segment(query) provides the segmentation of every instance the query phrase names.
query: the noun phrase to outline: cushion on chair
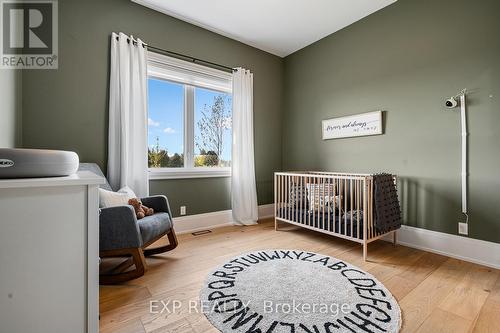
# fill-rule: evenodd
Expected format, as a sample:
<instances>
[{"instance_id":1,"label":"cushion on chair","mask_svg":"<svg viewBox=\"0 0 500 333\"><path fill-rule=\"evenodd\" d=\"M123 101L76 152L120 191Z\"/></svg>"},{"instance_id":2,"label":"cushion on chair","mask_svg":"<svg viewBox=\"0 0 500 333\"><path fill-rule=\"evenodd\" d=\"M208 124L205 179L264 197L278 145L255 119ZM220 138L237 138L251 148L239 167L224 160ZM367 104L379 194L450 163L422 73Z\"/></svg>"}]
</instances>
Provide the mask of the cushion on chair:
<instances>
[{"instance_id":1,"label":"cushion on chair","mask_svg":"<svg viewBox=\"0 0 500 333\"><path fill-rule=\"evenodd\" d=\"M127 185L117 192L111 191L101 188L99 188L99 208L105 208L119 206L128 205L129 199L136 198L135 194Z\"/></svg>"},{"instance_id":2,"label":"cushion on chair","mask_svg":"<svg viewBox=\"0 0 500 333\"><path fill-rule=\"evenodd\" d=\"M97 164L93 163L81 163L80 162L78 171L90 171L104 178L105 178L101 170ZM99 186L102 188L109 191L113 191L106 178L106 183Z\"/></svg>"},{"instance_id":3,"label":"cushion on chair","mask_svg":"<svg viewBox=\"0 0 500 333\"><path fill-rule=\"evenodd\" d=\"M172 222L170 217L168 213L156 213L149 216L147 216L139 220L138 219L138 223L143 242L143 244L147 244L154 239L155 239L161 234L165 233L172 228Z\"/></svg>"}]
</instances>

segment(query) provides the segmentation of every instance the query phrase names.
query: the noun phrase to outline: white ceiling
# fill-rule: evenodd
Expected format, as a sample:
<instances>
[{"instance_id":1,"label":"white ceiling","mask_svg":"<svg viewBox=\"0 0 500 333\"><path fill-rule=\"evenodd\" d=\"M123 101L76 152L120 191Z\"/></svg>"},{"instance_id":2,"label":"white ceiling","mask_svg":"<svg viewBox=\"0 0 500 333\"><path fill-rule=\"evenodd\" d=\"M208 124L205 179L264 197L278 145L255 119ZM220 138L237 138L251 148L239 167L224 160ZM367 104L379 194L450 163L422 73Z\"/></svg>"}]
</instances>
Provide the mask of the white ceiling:
<instances>
[{"instance_id":1,"label":"white ceiling","mask_svg":"<svg viewBox=\"0 0 500 333\"><path fill-rule=\"evenodd\" d=\"M131 0L137 3L244 43L282 57L286 56L310 44L349 25L398 0Z\"/></svg>"}]
</instances>

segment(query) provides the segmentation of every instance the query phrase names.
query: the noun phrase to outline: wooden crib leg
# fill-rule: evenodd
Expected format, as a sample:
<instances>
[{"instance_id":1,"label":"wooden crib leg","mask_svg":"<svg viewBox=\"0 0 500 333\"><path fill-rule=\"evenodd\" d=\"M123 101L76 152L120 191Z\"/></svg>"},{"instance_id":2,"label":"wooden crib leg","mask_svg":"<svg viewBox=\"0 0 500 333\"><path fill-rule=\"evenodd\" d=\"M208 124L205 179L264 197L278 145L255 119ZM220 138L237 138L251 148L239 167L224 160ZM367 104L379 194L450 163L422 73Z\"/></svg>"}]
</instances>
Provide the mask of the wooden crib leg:
<instances>
[{"instance_id":1,"label":"wooden crib leg","mask_svg":"<svg viewBox=\"0 0 500 333\"><path fill-rule=\"evenodd\" d=\"M275 221L274 220L275 223L275 231L278 231L278 223L276 218L274 219Z\"/></svg>"},{"instance_id":2,"label":"wooden crib leg","mask_svg":"<svg viewBox=\"0 0 500 333\"><path fill-rule=\"evenodd\" d=\"M366 261L367 261L367 254L368 244L365 240L364 242L363 245L363 260Z\"/></svg>"},{"instance_id":3,"label":"wooden crib leg","mask_svg":"<svg viewBox=\"0 0 500 333\"><path fill-rule=\"evenodd\" d=\"M396 246L397 244L397 230L393 231L393 245Z\"/></svg>"}]
</instances>

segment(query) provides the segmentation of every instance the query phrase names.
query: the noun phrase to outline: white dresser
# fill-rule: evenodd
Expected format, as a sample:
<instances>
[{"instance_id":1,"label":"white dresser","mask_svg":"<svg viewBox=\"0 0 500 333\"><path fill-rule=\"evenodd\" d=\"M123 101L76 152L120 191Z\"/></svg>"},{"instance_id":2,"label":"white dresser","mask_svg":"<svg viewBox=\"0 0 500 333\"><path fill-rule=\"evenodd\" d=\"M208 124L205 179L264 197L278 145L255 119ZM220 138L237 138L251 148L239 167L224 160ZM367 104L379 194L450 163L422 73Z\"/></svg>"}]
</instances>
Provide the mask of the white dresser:
<instances>
[{"instance_id":1,"label":"white dresser","mask_svg":"<svg viewBox=\"0 0 500 333\"><path fill-rule=\"evenodd\" d=\"M0 180L0 332L18 333L43 333L70 332L75 333L98 332L98 251L99 239L98 216L98 185L104 183L104 179L88 171L83 171L68 177Z\"/></svg>"}]
</instances>

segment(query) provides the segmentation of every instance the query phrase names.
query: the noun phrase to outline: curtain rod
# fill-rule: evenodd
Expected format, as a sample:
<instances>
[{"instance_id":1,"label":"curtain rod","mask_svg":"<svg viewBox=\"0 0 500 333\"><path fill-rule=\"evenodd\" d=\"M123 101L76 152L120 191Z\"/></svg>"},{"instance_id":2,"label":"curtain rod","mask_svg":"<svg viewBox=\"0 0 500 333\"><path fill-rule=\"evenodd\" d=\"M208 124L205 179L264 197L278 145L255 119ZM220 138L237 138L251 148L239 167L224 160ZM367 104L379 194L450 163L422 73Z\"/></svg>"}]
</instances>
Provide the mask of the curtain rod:
<instances>
[{"instance_id":1,"label":"curtain rod","mask_svg":"<svg viewBox=\"0 0 500 333\"><path fill-rule=\"evenodd\" d=\"M229 72L237 71L237 69L233 68L223 65L208 61L197 58L187 55L167 50L144 43L143 47L154 51L158 53L163 53L168 55L172 55L177 58L186 61L203 64L207 64L213 67L221 68ZM133 39L133 45L137 45L137 41ZM130 43L130 38L127 38L127 43L131 44ZM115 40L119 40L119 36L117 36Z\"/></svg>"}]
</instances>

